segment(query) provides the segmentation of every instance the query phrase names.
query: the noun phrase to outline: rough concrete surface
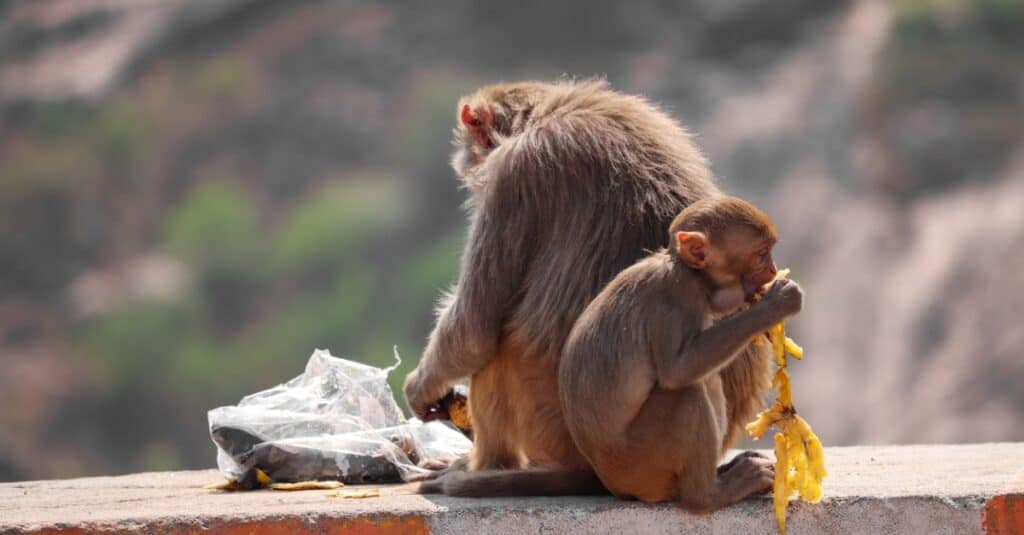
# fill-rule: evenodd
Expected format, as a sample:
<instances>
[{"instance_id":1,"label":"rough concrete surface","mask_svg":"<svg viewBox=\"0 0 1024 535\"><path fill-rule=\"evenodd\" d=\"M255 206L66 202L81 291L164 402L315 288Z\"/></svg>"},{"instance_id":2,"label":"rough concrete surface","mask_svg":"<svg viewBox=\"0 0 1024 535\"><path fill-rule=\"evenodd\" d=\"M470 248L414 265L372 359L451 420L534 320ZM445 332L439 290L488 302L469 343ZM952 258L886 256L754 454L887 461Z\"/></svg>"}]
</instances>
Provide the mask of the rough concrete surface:
<instances>
[{"instance_id":1,"label":"rough concrete surface","mask_svg":"<svg viewBox=\"0 0 1024 535\"><path fill-rule=\"evenodd\" d=\"M328 498L325 491L282 492L269 490L231 493L202 490L202 485L221 480L217 472L211 470L0 484L0 532L279 533L489 533L512 534L567 533L773 533L777 532L770 497L757 497L709 515L690 515L669 504L655 506L602 497L472 499L414 495L409 485L382 486L382 497L359 499ZM929 534L1024 533L1024 443L826 448L829 475L824 484L825 499L816 505L793 501L789 508L789 534L851 533L878 534L900 533Z\"/></svg>"}]
</instances>

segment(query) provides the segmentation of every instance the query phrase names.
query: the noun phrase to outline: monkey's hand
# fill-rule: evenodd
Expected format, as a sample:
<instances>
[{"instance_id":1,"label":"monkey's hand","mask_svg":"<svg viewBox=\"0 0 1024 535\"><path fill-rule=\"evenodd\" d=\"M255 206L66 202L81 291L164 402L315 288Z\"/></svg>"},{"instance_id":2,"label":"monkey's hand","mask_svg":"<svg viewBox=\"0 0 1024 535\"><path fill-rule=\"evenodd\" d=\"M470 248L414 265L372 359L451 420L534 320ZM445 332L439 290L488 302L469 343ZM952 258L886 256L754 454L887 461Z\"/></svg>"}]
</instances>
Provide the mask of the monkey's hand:
<instances>
[{"instance_id":1,"label":"monkey's hand","mask_svg":"<svg viewBox=\"0 0 1024 535\"><path fill-rule=\"evenodd\" d=\"M799 313L802 307L803 293L799 285L792 280L783 278L773 282L756 306L769 311L774 323L782 322L789 317Z\"/></svg>"},{"instance_id":2,"label":"monkey's hand","mask_svg":"<svg viewBox=\"0 0 1024 535\"><path fill-rule=\"evenodd\" d=\"M410 410L423 421L428 421L438 418L438 413L436 409L439 405L439 401L447 394L451 387L449 383L433 378L421 365L412 371L406 378L404 386L404 391Z\"/></svg>"}]
</instances>

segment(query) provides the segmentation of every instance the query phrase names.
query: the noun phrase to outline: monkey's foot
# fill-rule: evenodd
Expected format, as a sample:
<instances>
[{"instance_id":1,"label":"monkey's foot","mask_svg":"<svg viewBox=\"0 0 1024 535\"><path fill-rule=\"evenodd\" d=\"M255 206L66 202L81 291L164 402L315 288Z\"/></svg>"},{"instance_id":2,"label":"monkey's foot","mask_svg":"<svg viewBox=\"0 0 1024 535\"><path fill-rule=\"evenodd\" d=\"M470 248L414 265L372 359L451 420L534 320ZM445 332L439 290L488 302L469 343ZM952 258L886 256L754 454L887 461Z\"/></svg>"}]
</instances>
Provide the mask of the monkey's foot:
<instances>
[{"instance_id":1,"label":"monkey's foot","mask_svg":"<svg viewBox=\"0 0 1024 535\"><path fill-rule=\"evenodd\" d=\"M733 467L741 458L749 457L753 457L765 459L769 458L758 451L747 450L740 453L735 456L728 462L722 465L717 468L717 474L722 475L726 471Z\"/></svg>"},{"instance_id":2,"label":"monkey's foot","mask_svg":"<svg viewBox=\"0 0 1024 535\"><path fill-rule=\"evenodd\" d=\"M774 464L763 455L747 455L749 456L738 457L735 463L721 476L732 489L736 499L741 499L749 495L764 493L773 489L775 475Z\"/></svg>"},{"instance_id":3,"label":"monkey's foot","mask_svg":"<svg viewBox=\"0 0 1024 535\"><path fill-rule=\"evenodd\" d=\"M419 466L432 471L427 473L414 476L409 479L408 482L423 481L432 481L442 477L449 473L459 471L464 471L468 468L469 460L468 454L451 460L432 459L421 462Z\"/></svg>"}]
</instances>

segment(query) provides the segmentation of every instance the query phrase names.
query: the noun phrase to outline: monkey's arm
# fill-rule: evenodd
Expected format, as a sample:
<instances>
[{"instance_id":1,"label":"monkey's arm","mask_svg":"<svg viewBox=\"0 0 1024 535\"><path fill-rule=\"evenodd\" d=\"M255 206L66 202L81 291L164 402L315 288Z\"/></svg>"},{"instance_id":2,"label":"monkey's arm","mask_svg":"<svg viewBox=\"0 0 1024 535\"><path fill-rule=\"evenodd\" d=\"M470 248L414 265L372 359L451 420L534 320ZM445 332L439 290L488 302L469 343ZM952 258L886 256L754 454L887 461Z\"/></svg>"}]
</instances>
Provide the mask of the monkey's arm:
<instances>
[{"instance_id":1,"label":"monkey's arm","mask_svg":"<svg viewBox=\"0 0 1024 535\"><path fill-rule=\"evenodd\" d=\"M524 177L514 174L515 168L505 162L515 154L508 154L513 147L504 147L493 153L487 164L487 182L477 197L467 241L461 261L459 281L440 306L438 318L418 367L407 379L405 391L411 409L421 416L428 407L446 394L450 384L479 370L496 354L504 322L512 302L523 283L523 277L535 247L537 214L522 192Z\"/></svg>"},{"instance_id":2,"label":"monkey's arm","mask_svg":"<svg viewBox=\"0 0 1024 535\"><path fill-rule=\"evenodd\" d=\"M709 375L717 372L730 363L751 340L755 336L765 331L779 321L779 313L764 303L757 303L748 309L720 321L705 330L688 336L684 335L681 345L675 352L663 351L658 364L659 384L663 389L678 389L702 380Z\"/></svg>"},{"instance_id":3,"label":"monkey's arm","mask_svg":"<svg viewBox=\"0 0 1024 535\"><path fill-rule=\"evenodd\" d=\"M420 367L433 370L439 381L451 382L470 375L484 366L496 352L503 322L509 303L520 286L528 255L525 239L529 222L524 220L528 216L526 209L519 213L487 205L488 199L473 220L461 263L459 280L453 291L441 305L436 326L430 337Z\"/></svg>"},{"instance_id":4,"label":"monkey's arm","mask_svg":"<svg viewBox=\"0 0 1024 535\"><path fill-rule=\"evenodd\" d=\"M430 337L419 366L407 380L405 390L411 408L419 414L447 392L448 385L481 369L496 354L503 325L513 301L521 290L526 271L535 254L538 243L551 235L551 227L557 225L566 200L577 198L592 184L594 169L609 169L613 167L608 154L625 152L626 138L605 139L595 134L595 125L611 119L577 113L552 113L517 136L505 141L486 158L478 178L479 188L475 189L476 205L467 244L463 254L458 283L441 307L437 323Z\"/></svg>"}]
</instances>

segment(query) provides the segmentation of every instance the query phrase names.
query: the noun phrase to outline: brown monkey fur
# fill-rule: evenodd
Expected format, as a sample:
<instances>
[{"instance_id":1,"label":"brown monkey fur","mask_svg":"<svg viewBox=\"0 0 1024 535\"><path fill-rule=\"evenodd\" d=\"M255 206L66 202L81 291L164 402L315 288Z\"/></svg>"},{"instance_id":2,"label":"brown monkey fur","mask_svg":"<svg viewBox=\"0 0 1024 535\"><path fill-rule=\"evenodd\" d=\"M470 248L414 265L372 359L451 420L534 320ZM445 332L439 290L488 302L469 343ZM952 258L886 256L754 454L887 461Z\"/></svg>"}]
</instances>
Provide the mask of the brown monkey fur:
<instances>
[{"instance_id":1,"label":"brown monkey fur","mask_svg":"<svg viewBox=\"0 0 1024 535\"><path fill-rule=\"evenodd\" d=\"M716 469L717 461L731 444L740 428L752 418L769 386L770 353L749 345L752 339L799 310L802 298L799 287L791 281L778 281L757 304L737 312L776 272L770 254L777 237L772 221L746 202L730 197L715 197L696 202L678 216L669 229L671 247L648 256L616 276L585 310L573 328L562 355L558 384L564 416L574 442L597 473L584 470L532 470L454 474L424 485L425 491L474 496L539 494L596 493L605 487L617 496L655 502L678 499L685 508L698 512L711 511L772 487L772 464L751 451Z\"/></svg>"},{"instance_id":2,"label":"brown monkey fur","mask_svg":"<svg viewBox=\"0 0 1024 535\"><path fill-rule=\"evenodd\" d=\"M770 220L748 203L728 196L699 200L681 213L670 227L670 248L653 254L619 274L584 311L574 327L563 352L560 370L560 398L571 436L608 490L616 495L653 503L677 498L686 509L701 512L713 510L772 487L773 471L769 461L749 452L717 471L716 464L769 388L770 355L744 352L754 338L800 309L802 296L796 283L784 279L775 283L758 303L744 307L757 291L776 276L770 252L777 236Z\"/></svg>"},{"instance_id":3,"label":"brown monkey fur","mask_svg":"<svg viewBox=\"0 0 1024 535\"><path fill-rule=\"evenodd\" d=\"M445 395L453 382L470 376L470 415L476 439L468 461L470 473L454 473L422 490L455 494L486 494L487 488L516 492L498 469L540 468L568 478L540 493L599 492L589 464L573 443L562 414L557 382L560 353L573 324L585 307L614 276L651 251L663 247L665 232L675 215L691 202L720 193L704 157L678 123L642 98L612 91L603 81L504 84L485 87L459 102L452 164L470 191L470 230L455 288L440 302L437 321L418 367L406 378L405 393L413 412L424 418L430 406ZM730 412L754 413L756 403L728 407ZM737 385L756 380L739 372ZM543 477L530 473L523 478Z\"/></svg>"}]
</instances>

